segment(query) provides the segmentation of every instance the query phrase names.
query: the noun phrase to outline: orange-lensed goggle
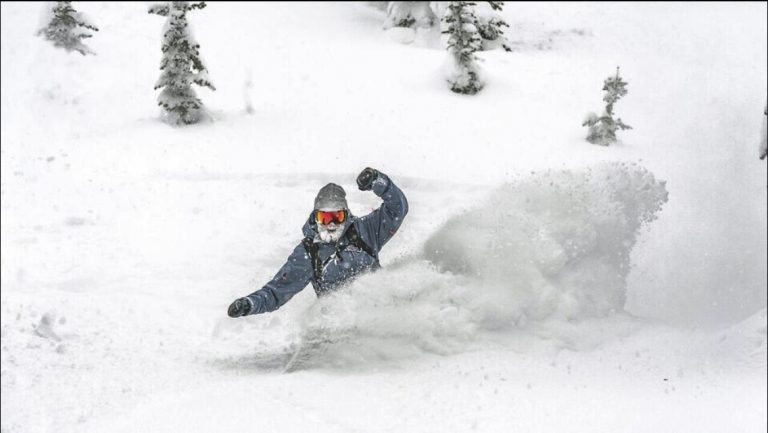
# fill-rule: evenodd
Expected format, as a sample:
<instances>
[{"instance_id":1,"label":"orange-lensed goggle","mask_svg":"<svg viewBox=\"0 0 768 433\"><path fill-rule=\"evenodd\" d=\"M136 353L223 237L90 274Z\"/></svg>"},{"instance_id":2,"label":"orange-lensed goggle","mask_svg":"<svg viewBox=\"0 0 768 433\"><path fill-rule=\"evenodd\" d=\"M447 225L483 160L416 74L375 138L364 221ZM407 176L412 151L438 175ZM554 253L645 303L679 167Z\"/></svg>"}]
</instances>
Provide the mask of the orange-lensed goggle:
<instances>
[{"instance_id":1,"label":"orange-lensed goggle","mask_svg":"<svg viewBox=\"0 0 768 433\"><path fill-rule=\"evenodd\" d=\"M332 222L339 224L344 222L346 218L346 210L332 211L322 211L318 210L314 212L317 223L325 225L329 224Z\"/></svg>"}]
</instances>

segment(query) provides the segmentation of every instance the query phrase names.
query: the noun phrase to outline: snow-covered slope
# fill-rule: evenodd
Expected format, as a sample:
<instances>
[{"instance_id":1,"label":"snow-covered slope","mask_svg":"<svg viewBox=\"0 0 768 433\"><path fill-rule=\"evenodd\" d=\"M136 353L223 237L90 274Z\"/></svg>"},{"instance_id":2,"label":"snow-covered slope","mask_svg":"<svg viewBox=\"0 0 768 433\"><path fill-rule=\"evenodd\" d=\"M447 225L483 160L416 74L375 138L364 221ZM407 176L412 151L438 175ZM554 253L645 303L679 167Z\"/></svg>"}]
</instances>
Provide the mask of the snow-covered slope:
<instances>
[{"instance_id":1,"label":"snow-covered slope","mask_svg":"<svg viewBox=\"0 0 768 433\"><path fill-rule=\"evenodd\" d=\"M119 431L568 431L679 432L766 431L766 164L755 157L766 90L766 4L506 4L513 53L483 52L488 87L472 98L451 94L439 76L445 55L425 33L412 38L382 30L383 15L363 4L213 3L189 15L217 91L199 91L215 122L179 129L159 122L153 87L159 73L161 18L147 14L145 3L75 3L101 29L87 42L98 55L66 54L34 36L41 5L2 3L1 135L2 432ZM353 213L362 215L379 205L377 198L354 188L354 175L367 165L388 173L408 195L411 210L401 229L382 253L383 271L358 279L348 290L319 303L308 288L276 313L234 320L225 316L227 303L262 286L295 245L317 189L331 180L345 186ZM583 114L601 109L601 82L619 65L630 92L615 109L635 129L621 132L619 145L606 148L587 144ZM293 351L313 335L325 336L329 342L291 374L282 371Z\"/></svg>"}]
</instances>

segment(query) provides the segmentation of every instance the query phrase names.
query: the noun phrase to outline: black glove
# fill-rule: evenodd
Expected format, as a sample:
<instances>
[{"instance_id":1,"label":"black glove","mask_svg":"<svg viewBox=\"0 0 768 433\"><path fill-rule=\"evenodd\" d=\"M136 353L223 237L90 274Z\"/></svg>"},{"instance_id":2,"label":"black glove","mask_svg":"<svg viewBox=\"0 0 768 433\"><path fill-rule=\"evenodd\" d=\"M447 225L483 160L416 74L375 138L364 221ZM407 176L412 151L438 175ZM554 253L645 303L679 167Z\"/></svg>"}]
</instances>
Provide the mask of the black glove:
<instances>
[{"instance_id":1,"label":"black glove","mask_svg":"<svg viewBox=\"0 0 768 433\"><path fill-rule=\"evenodd\" d=\"M378 176L378 171L372 168L367 167L358 175L357 179L357 183L359 190L366 191L371 189L373 183Z\"/></svg>"},{"instance_id":2,"label":"black glove","mask_svg":"<svg viewBox=\"0 0 768 433\"><path fill-rule=\"evenodd\" d=\"M230 305L228 309L228 315L234 318L244 316L248 314L251 310L251 306L250 301L246 298L239 298Z\"/></svg>"}]
</instances>

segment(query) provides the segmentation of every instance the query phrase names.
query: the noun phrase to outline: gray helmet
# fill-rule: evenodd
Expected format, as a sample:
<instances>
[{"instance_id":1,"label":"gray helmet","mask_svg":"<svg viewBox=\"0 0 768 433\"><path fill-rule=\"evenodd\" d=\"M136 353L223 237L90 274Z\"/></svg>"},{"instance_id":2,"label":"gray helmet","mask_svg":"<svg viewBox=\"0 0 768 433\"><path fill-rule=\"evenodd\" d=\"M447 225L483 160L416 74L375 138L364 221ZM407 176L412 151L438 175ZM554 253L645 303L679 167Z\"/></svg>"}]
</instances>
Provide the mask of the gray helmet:
<instances>
[{"instance_id":1,"label":"gray helmet","mask_svg":"<svg viewBox=\"0 0 768 433\"><path fill-rule=\"evenodd\" d=\"M319 210L332 210L347 209L346 193L342 187L334 183L330 183L321 188L316 197L314 203L314 209Z\"/></svg>"}]
</instances>

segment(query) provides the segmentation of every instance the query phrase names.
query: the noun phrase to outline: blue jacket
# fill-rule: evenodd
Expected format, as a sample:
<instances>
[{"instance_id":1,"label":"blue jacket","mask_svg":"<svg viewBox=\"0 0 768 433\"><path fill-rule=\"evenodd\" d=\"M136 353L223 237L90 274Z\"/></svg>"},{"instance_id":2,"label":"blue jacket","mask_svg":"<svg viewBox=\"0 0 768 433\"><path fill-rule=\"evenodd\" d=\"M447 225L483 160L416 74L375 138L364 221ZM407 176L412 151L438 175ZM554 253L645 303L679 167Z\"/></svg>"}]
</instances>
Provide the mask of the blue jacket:
<instances>
[{"instance_id":1,"label":"blue jacket","mask_svg":"<svg viewBox=\"0 0 768 433\"><path fill-rule=\"evenodd\" d=\"M397 231L408 211L408 205L405 195L385 174L379 173L372 186L373 192L384 200L380 208L365 216L358 218L351 215L337 244L324 243L317 240L319 257L324 265L321 278L315 287L318 295L332 291L355 276L378 265L378 253ZM259 290L247 296L253 305L249 314L257 314L274 311L290 300L295 294L302 290L312 281L314 270L308 252L303 243L299 243L275 277ZM352 243L348 235L353 224L361 239L377 257L373 257ZM312 214L303 227L304 238L317 239L317 228Z\"/></svg>"}]
</instances>

